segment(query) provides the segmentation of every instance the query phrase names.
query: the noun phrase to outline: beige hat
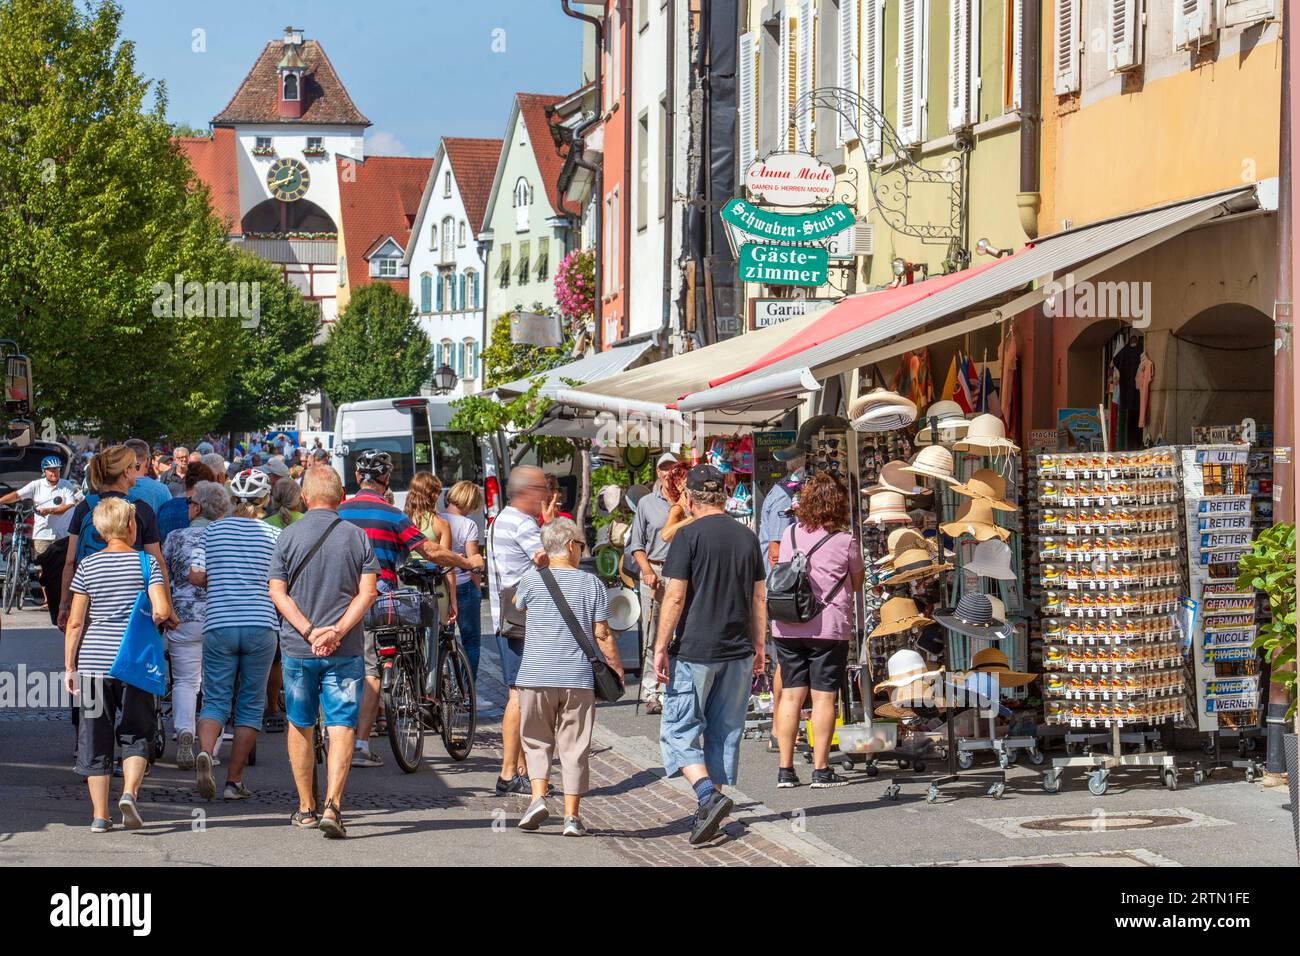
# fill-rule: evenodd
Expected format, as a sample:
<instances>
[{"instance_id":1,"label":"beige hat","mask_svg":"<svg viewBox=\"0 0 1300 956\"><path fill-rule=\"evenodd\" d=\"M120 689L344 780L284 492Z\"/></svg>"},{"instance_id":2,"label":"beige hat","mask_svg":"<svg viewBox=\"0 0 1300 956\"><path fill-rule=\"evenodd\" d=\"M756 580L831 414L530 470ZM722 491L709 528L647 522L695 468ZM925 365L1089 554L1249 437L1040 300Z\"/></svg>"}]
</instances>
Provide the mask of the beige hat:
<instances>
[{"instance_id":1,"label":"beige hat","mask_svg":"<svg viewBox=\"0 0 1300 956\"><path fill-rule=\"evenodd\" d=\"M1015 672L1010 669L1008 659L1005 653L996 647L990 647L977 652L972 658L970 671L994 675L1000 688L1005 689L1022 686L1033 681L1037 675L1021 672Z\"/></svg>"},{"instance_id":2,"label":"beige hat","mask_svg":"<svg viewBox=\"0 0 1300 956\"><path fill-rule=\"evenodd\" d=\"M905 597L896 597L882 603L879 613L880 623L870 634L872 638L900 633L922 624L932 623L932 619L921 613L913 599Z\"/></svg>"},{"instance_id":3,"label":"beige hat","mask_svg":"<svg viewBox=\"0 0 1300 956\"><path fill-rule=\"evenodd\" d=\"M935 676L941 673L942 669L927 670L924 659L918 652L909 648L904 648L891 655L887 662L887 678L875 685L874 690L878 691L884 688L902 688Z\"/></svg>"},{"instance_id":4,"label":"beige hat","mask_svg":"<svg viewBox=\"0 0 1300 956\"><path fill-rule=\"evenodd\" d=\"M953 483L952 490L958 494L987 501L996 510L1013 512L1018 510L1016 505L1010 503L1005 500L1006 483L1004 478L992 469L977 469L966 483Z\"/></svg>"},{"instance_id":5,"label":"beige hat","mask_svg":"<svg viewBox=\"0 0 1300 956\"><path fill-rule=\"evenodd\" d=\"M936 544L927 540L920 531L910 527L901 527L893 529L889 534L887 540L887 553L874 561L874 566L881 567L892 563L897 555L905 550L914 549L926 549L933 552Z\"/></svg>"},{"instance_id":6,"label":"beige hat","mask_svg":"<svg viewBox=\"0 0 1300 956\"><path fill-rule=\"evenodd\" d=\"M1005 454L1017 454L1020 448L1006 437L1004 424L1001 419L991 414L980 414L970 421L966 436L954 444L954 450L994 455Z\"/></svg>"},{"instance_id":7,"label":"beige hat","mask_svg":"<svg viewBox=\"0 0 1300 956\"><path fill-rule=\"evenodd\" d=\"M608 523L609 533L609 543L616 548L623 549L627 542L628 535L631 529L629 523L621 520L616 520Z\"/></svg>"},{"instance_id":8,"label":"beige hat","mask_svg":"<svg viewBox=\"0 0 1300 956\"><path fill-rule=\"evenodd\" d=\"M977 498L972 498L965 502L953 521L939 525L942 531L954 538L969 534L974 536L978 542L988 540L996 536L1005 542L1010 536L1010 530L996 526L990 502Z\"/></svg>"},{"instance_id":9,"label":"beige hat","mask_svg":"<svg viewBox=\"0 0 1300 956\"><path fill-rule=\"evenodd\" d=\"M890 462L883 466L877 479L876 483L864 489L863 494L872 494L882 491L893 491L909 496L919 495L928 491L918 485L907 473L907 463L904 459Z\"/></svg>"},{"instance_id":10,"label":"beige hat","mask_svg":"<svg viewBox=\"0 0 1300 956\"><path fill-rule=\"evenodd\" d=\"M860 432L882 432L904 428L916 421L917 409L914 403L900 395L882 388L877 388L856 398L849 407L848 413L853 429Z\"/></svg>"},{"instance_id":11,"label":"beige hat","mask_svg":"<svg viewBox=\"0 0 1300 956\"><path fill-rule=\"evenodd\" d=\"M921 449L914 458L911 464L902 469L904 471L933 478L951 484L956 481L953 477L954 467L952 454L945 447L938 445L931 445Z\"/></svg>"},{"instance_id":12,"label":"beige hat","mask_svg":"<svg viewBox=\"0 0 1300 956\"><path fill-rule=\"evenodd\" d=\"M865 523L876 525L887 523L895 523L910 524L911 520L906 510L904 497L901 493L889 491L882 491L869 495L869 515L864 519Z\"/></svg>"},{"instance_id":13,"label":"beige hat","mask_svg":"<svg viewBox=\"0 0 1300 956\"><path fill-rule=\"evenodd\" d=\"M969 424L960 405L950 400L941 400L933 403L926 411L924 417L920 420L926 424L918 433L916 443L920 445L933 444L932 423L936 423L938 427L938 442L950 442L965 436Z\"/></svg>"},{"instance_id":14,"label":"beige hat","mask_svg":"<svg viewBox=\"0 0 1300 956\"><path fill-rule=\"evenodd\" d=\"M889 586L905 583L952 569L952 564L937 563L932 553L927 549L919 548L903 551L896 556L890 566L894 573L883 579L882 583Z\"/></svg>"}]
</instances>

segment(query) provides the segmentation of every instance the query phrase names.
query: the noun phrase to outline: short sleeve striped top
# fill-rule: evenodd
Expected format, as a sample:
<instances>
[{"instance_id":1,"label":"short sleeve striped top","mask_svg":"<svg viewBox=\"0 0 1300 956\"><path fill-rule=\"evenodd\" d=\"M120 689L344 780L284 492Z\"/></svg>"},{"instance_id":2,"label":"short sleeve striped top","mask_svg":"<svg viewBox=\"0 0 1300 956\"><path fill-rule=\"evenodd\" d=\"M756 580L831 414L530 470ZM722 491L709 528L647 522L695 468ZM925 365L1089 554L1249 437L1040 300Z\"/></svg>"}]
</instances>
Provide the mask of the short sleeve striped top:
<instances>
[{"instance_id":1,"label":"short sleeve striped top","mask_svg":"<svg viewBox=\"0 0 1300 956\"><path fill-rule=\"evenodd\" d=\"M119 552L103 550L86 556L77 566L70 587L72 592L89 596L88 625L78 651L77 668L82 675L105 676L116 657L136 599L144 585L141 564L142 551ZM145 554L149 568L149 585L162 585L163 579L159 565L151 555Z\"/></svg>"},{"instance_id":2,"label":"short sleeve striped top","mask_svg":"<svg viewBox=\"0 0 1300 956\"><path fill-rule=\"evenodd\" d=\"M268 581L271 558L281 530L261 520L230 516L208 524L192 553L191 568L207 572L207 591L204 631L232 627L259 627L273 629L278 628L278 617L269 596Z\"/></svg>"},{"instance_id":3,"label":"short sleeve striped top","mask_svg":"<svg viewBox=\"0 0 1300 956\"><path fill-rule=\"evenodd\" d=\"M516 604L527 611L525 646L516 686L534 688L571 688L592 689L594 685L591 665L554 602L538 570L534 568L523 575L516 590ZM608 620L608 599L605 584L592 573L577 569L555 568L552 573L584 633L591 637L594 645L594 623Z\"/></svg>"}]
</instances>

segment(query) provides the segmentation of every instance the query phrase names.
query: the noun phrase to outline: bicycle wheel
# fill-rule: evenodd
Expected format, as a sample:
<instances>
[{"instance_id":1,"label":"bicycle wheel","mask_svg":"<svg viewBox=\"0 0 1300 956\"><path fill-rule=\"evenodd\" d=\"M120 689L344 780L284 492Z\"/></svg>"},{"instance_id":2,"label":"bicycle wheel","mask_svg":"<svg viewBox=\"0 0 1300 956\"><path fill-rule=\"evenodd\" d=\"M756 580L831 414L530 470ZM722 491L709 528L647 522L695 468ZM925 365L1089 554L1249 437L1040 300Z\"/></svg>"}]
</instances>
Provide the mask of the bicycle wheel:
<instances>
[{"instance_id":1,"label":"bicycle wheel","mask_svg":"<svg viewBox=\"0 0 1300 956\"><path fill-rule=\"evenodd\" d=\"M21 605L22 588L20 582L22 567L20 548L16 545L10 551L6 565L3 600L4 604L4 612L8 613Z\"/></svg>"},{"instance_id":2,"label":"bicycle wheel","mask_svg":"<svg viewBox=\"0 0 1300 956\"><path fill-rule=\"evenodd\" d=\"M419 768L424 744L424 730L420 704L420 698L413 675L404 662L399 662L393 685L384 700L388 724L388 735L396 761L405 773L414 773Z\"/></svg>"},{"instance_id":3,"label":"bicycle wheel","mask_svg":"<svg viewBox=\"0 0 1300 956\"><path fill-rule=\"evenodd\" d=\"M448 754L456 761L464 761L472 750L476 725L476 704L474 683L469 661L459 641L453 641L443 658L442 671L440 675L441 735Z\"/></svg>"}]
</instances>

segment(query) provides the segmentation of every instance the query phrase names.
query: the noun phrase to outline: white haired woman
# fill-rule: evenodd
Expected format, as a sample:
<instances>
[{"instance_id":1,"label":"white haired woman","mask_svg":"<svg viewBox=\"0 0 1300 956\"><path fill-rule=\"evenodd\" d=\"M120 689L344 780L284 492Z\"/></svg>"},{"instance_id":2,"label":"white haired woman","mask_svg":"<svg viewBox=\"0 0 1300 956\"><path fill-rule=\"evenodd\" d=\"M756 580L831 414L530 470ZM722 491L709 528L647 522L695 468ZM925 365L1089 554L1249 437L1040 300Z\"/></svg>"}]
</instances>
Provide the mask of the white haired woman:
<instances>
[{"instance_id":1,"label":"white haired woman","mask_svg":"<svg viewBox=\"0 0 1300 956\"><path fill-rule=\"evenodd\" d=\"M589 753L595 717L594 681L591 665L551 594L546 577L552 576L584 634L593 639L609 665L622 679L623 673L615 642L607 623L608 601L605 586L596 576L577 567L583 548L580 531L572 519L555 517L541 527L541 539L549 567L529 569L520 580L514 597L517 608L527 611L524 652L515 685L519 693L522 742L533 799L518 825L522 830L536 830L549 815L546 799L553 758L559 751L565 803L564 835L578 837L587 834L580 817L580 801L589 784Z\"/></svg>"},{"instance_id":2,"label":"white haired woman","mask_svg":"<svg viewBox=\"0 0 1300 956\"><path fill-rule=\"evenodd\" d=\"M234 500L233 514L208 524L192 553L189 581L207 589L204 630L203 704L198 723L199 750L194 763L196 784L200 795L209 800L215 795L211 756L224 724L233 717L235 732L222 799L239 800L251 796L241 777L263 721L268 676L277 646L278 618L269 596L268 583L271 560L280 531L263 520L271 493L271 479L262 471L244 470L231 479L227 489Z\"/></svg>"},{"instance_id":3,"label":"white haired woman","mask_svg":"<svg viewBox=\"0 0 1300 956\"><path fill-rule=\"evenodd\" d=\"M136 800L146 768L154 731L154 695L107 675L121 646L139 591L147 590L155 625L167 625L173 612L160 565L152 556L136 552L133 547L138 535L136 507L122 497L105 497L96 506L92 514L95 532L108 544L101 550L85 557L77 566L69 584L72 596L65 634L65 684L69 692L78 696L80 710L76 771L87 779L93 814L91 831L99 834L112 829L108 803L115 748L122 760L123 794L118 803L123 823L129 830L143 827ZM143 572L142 561L148 565L148 575Z\"/></svg>"},{"instance_id":4,"label":"white haired woman","mask_svg":"<svg viewBox=\"0 0 1300 956\"><path fill-rule=\"evenodd\" d=\"M208 479L193 484L186 499L173 499L186 502L189 526L170 532L163 545L163 556L170 577L172 604L180 624L166 634L173 681L172 693L173 725L178 740L176 762L178 769L192 770L195 764L196 720L197 700L202 678L206 589L191 583L189 576L194 551L207 525L226 516L231 506L230 498L222 485ZM212 474L205 466L200 466L206 474Z\"/></svg>"}]
</instances>

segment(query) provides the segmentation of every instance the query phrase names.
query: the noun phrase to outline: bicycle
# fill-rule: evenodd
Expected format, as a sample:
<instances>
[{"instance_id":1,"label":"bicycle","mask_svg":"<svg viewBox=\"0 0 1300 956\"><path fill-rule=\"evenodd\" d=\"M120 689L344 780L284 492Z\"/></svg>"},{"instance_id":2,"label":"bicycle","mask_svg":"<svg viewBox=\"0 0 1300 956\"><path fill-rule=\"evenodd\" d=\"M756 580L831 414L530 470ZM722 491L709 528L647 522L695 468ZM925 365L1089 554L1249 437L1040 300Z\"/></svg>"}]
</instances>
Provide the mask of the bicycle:
<instances>
[{"instance_id":1,"label":"bicycle","mask_svg":"<svg viewBox=\"0 0 1300 956\"><path fill-rule=\"evenodd\" d=\"M6 554L3 593L0 597L6 614L16 609L20 611L31 588L32 578L32 553L30 521L34 513L34 507L30 502L20 501L12 506L12 529Z\"/></svg>"},{"instance_id":2,"label":"bicycle","mask_svg":"<svg viewBox=\"0 0 1300 956\"><path fill-rule=\"evenodd\" d=\"M405 592L389 592L389 607L401 608L404 602L410 614L396 614L393 626L374 628L377 655L381 666L381 688L388 724L388 734L396 762L406 774L416 772L423 754L425 730L439 733L449 756L458 762L467 759L472 749L476 725L476 698L471 668L454 623L439 627L435 589L444 575L438 568L418 562L409 562L399 572L404 582L410 585L414 600L395 597ZM432 650L434 667L429 668L429 655Z\"/></svg>"}]
</instances>

